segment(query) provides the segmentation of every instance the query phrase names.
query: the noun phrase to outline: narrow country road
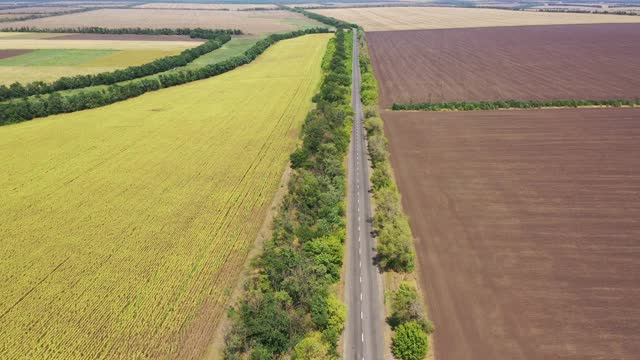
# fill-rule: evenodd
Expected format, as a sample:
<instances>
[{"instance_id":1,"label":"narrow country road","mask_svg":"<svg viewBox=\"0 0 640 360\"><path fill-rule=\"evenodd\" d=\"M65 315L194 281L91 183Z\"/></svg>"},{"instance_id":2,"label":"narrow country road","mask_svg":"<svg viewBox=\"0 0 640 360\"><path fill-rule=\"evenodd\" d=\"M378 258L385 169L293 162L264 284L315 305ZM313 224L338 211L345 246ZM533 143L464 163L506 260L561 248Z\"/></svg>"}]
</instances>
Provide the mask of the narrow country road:
<instances>
[{"instance_id":1,"label":"narrow country road","mask_svg":"<svg viewBox=\"0 0 640 360\"><path fill-rule=\"evenodd\" d=\"M353 62L352 75L352 105L354 112L353 127L349 154L348 207L346 294L348 309L344 355L345 359L370 360L384 358L384 311L381 276L373 261L375 253L370 224L367 220L371 217L367 158L364 138L363 111L360 96L361 75L359 65L359 53L357 31L354 30Z\"/></svg>"}]
</instances>

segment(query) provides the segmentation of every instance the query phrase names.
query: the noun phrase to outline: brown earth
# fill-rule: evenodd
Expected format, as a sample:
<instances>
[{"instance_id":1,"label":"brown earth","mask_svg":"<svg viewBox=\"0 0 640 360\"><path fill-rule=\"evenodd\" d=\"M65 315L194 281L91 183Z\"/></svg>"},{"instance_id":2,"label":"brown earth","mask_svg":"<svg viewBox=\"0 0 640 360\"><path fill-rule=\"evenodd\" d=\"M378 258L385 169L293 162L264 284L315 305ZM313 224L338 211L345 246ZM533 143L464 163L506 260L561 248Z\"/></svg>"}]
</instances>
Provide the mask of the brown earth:
<instances>
[{"instance_id":1,"label":"brown earth","mask_svg":"<svg viewBox=\"0 0 640 360\"><path fill-rule=\"evenodd\" d=\"M450 360L490 359L635 360L640 352L640 108L620 108L616 109L570 109L466 112L384 112L385 128L390 141L391 159L415 237L423 290L428 296L430 313L436 327L435 338L436 358Z\"/></svg>"},{"instance_id":2,"label":"brown earth","mask_svg":"<svg viewBox=\"0 0 640 360\"><path fill-rule=\"evenodd\" d=\"M78 33L76 34L69 34L53 37L48 39L63 40L125 40L148 41L189 41L202 42L202 39L194 39L186 35L151 35L129 34L100 34Z\"/></svg>"},{"instance_id":3,"label":"brown earth","mask_svg":"<svg viewBox=\"0 0 640 360\"><path fill-rule=\"evenodd\" d=\"M32 50L25 50L27 49L21 50L8 50L0 49L0 59L3 59L12 57L28 53L34 51Z\"/></svg>"},{"instance_id":4,"label":"brown earth","mask_svg":"<svg viewBox=\"0 0 640 360\"><path fill-rule=\"evenodd\" d=\"M459 101L502 100L597 99L636 98L640 96L640 24L602 24L598 25L563 25L434 30L380 32L366 33L375 71L380 84L380 104L386 108L393 103Z\"/></svg>"}]
</instances>

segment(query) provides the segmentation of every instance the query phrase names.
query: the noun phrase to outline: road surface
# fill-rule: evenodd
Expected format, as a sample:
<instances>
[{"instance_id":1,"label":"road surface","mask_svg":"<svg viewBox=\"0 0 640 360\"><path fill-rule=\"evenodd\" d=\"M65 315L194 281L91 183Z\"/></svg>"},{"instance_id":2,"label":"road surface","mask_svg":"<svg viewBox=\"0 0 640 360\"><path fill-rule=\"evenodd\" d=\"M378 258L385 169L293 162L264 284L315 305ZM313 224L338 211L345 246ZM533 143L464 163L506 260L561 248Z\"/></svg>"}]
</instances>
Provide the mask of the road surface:
<instances>
[{"instance_id":1,"label":"road surface","mask_svg":"<svg viewBox=\"0 0 640 360\"><path fill-rule=\"evenodd\" d=\"M381 276L373 261L375 244L371 236L371 228L368 220L371 216L367 158L364 137L362 104L360 98L360 83L359 53L356 30L354 33L353 63L352 74L352 105L354 112L353 127L349 154L348 207L346 298L348 309L344 355L344 359L371 360L384 359L384 311Z\"/></svg>"}]
</instances>

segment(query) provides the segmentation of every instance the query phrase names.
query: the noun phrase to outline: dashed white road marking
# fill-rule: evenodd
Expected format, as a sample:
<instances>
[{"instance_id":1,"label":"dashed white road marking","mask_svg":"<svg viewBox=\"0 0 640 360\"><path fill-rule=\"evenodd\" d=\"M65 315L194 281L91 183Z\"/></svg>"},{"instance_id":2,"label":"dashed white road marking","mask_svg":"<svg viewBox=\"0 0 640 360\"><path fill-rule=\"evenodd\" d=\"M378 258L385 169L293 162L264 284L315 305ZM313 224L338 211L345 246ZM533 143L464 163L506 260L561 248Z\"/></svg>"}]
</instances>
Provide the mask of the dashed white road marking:
<instances>
[{"instance_id":1,"label":"dashed white road marking","mask_svg":"<svg viewBox=\"0 0 640 360\"><path fill-rule=\"evenodd\" d=\"M360 316L362 320L363 318L363 313L362 310L360 315L362 316Z\"/></svg>"},{"instance_id":2,"label":"dashed white road marking","mask_svg":"<svg viewBox=\"0 0 640 360\"><path fill-rule=\"evenodd\" d=\"M362 276L360 276L359 279L360 283L362 283Z\"/></svg>"},{"instance_id":3,"label":"dashed white road marking","mask_svg":"<svg viewBox=\"0 0 640 360\"><path fill-rule=\"evenodd\" d=\"M364 333L363 331L361 335L362 343L364 343Z\"/></svg>"}]
</instances>

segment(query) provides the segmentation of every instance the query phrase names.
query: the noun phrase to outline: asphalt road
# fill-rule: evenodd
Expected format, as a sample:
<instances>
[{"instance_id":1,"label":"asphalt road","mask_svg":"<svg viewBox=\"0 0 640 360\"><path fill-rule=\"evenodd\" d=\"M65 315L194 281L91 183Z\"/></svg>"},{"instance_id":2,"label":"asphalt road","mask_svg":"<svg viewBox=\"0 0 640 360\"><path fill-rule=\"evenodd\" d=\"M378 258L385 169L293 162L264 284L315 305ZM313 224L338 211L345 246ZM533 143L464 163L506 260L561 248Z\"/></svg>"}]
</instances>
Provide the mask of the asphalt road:
<instances>
[{"instance_id":1,"label":"asphalt road","mask_svg":"<svg viewBox=\"0 0 640 360\"><path fill-rule=\"evenodd\" d=\"M356 32L354 31L353 65L352 72L352 105L354 112L353 127L349 154L348 207L346 298L348 309L344 355L344 359L384 359L384 311L382 287L382 279L377 266L374 266L375 244L371 234L371 225L369 221L371 214L368 169L363 123L364 118L360 94L361 77L359 65L359 52Z\"/></svg>"}]
</instances>

